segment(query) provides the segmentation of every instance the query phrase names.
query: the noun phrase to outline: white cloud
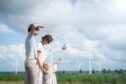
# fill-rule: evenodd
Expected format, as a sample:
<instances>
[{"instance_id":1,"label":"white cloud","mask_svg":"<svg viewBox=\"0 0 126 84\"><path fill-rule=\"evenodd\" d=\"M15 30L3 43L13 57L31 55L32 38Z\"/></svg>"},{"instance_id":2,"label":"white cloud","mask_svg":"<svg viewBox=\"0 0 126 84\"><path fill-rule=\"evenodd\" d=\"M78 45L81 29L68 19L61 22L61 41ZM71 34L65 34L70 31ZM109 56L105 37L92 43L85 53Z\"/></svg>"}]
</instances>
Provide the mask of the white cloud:
<instances>
[{"instance_id":1,"label":"white cloud","mask_svg":"<svg viewBox=\"0 0 126 84\"><path fill-rule=\"evenodd\" d=\"M11 45L7 45L9 46L4 45L0 45L0 50L1 48L0 55L0 64L1 62L0 66L4 66L4 68L8 67L9 65L10 70L9 68L10 71L15 69L14 65L15 67L16 58L17 60L18 65L21 70L24 70L24 65L23 67L24 63L25 56L24 49L24 45L22 44L13 44ZM7 71L9 70L4 70ZM1 72L1 68L0 70Z\"/></svg>"},{"instance_id":2,"label":"white cloud","mask_svg":"<svg viewBox=\"0 0 126 84\"><path fill-rule=\"evenodd\" d=\"M9 32L13 32L13 30L8 27L8 26L4 24L0 24L0 32L4 32L8 33Z\"/></svg>"},{"instance_id":3,"label":"white cloud","mask_svg":"<svg viewBox=\"0 0 126 84\"><path fill-rule=\"evenodd\" d=\"M51 49L52 48L56 46L60 49L64 43L68 43L71 47L69 51L64 58L69 59L74 58L78 58L76 59L82 58L83 60L88 59L89 51L94 57L94 59L105 61L107 62L113 60L117 62L118 63L117 59L122 59L123 56L125 56L125 40L126 36L125 31L126 31L125 26L126 18L125 11L122 12L125 14L119 13L120 12L115 10L114 0L61 0L56 0L48 1L50 0L43 1L45 0L37 1L32 1L28 0L24 5L24 0L23 0L19 2L14 0L10 3L6 0L2 0L0 4L1 9L0 16L1 22L6 24L7 28L5 26L5 29L3 30L0 29L0 31L10 31L11 30L7 27L12 28L19 32L19 31L25 33L27 32L27 28L29 24L33 22L37 22L44 25L45 27L40 34L42 35L47 33L51 33L52 34L57 45L52 45ZM17 54L21 55L23 52L21 46L14 45L10 45L9 48L10 50L7 49L11 56L13 56L9 58L13 58ZM21 52L16 52L13 50L17 49ZM116 59L112 59L112 58L116 58Z\"/></svg>"}]
</instances>

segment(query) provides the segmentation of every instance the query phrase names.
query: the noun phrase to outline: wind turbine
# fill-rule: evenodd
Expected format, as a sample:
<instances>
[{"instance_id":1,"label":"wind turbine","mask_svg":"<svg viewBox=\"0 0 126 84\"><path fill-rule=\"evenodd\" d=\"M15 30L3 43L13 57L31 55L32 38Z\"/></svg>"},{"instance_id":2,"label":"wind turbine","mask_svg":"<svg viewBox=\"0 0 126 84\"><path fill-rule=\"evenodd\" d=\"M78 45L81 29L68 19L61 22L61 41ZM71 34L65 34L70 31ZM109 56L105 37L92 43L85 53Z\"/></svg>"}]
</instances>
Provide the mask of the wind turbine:
<instances>
[{"instance_id":1,"label":"wind turbine","mask_svg":"<svg viewBox=\"0 0 126 84\"><path fill-rule=\"evenodd\" d=\"M89 54L89 73L91 76L92 72L92 67L91 56L93 55Z\"/></svg>"},{"instance_id":2,"label":"wind turbine","mask_svg":"<svg viewBox=\"0 0 126 84\"><path fill-rule=\"evenodd\" d=\"M81 63L78 61L76 61L77 67L78 67L78 71L81 70Z\"/></svg>"},{"instance_id":3,"label":"wind turbine","mask_svg":"<svg viewBox=\"0 0 126 84\"><path fill-rule=\"evenodd\" d=\"M100 60L98 64L99 68L99 72L101 72L101 64Z\"/></svg>"},{"instance_id":4,"label":"wind turbine","mask_svg":"<svg viewBox=\"0 0 126 84\"><path fill-rule=\"evenodd\" d=\"M17 58L16 56L15 65L15 73L17 76Z\"/></svg>"}]
</instances>

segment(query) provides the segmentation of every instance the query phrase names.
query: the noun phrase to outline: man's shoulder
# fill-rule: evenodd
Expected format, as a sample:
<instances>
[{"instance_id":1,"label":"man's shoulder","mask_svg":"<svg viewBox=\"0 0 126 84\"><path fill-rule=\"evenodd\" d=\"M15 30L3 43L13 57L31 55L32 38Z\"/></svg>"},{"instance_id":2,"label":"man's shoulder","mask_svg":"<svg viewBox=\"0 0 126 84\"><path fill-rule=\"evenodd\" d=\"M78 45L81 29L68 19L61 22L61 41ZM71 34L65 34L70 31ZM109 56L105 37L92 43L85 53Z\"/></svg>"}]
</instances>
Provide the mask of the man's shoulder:
<instances>
[{"instance_id":1,"label":"man's shoulder","mask_svg":"<svg viewBox=\"0 0 126 84\"><path fill-rule=\"evenodd\" d=\"M32 35L29 33L26 38L29 39L34 39L35 37L36 36Z\"/></svg>"},{"instance_id":2,"label":"man's shoulder","mask_svg":"<svg viewBox=\"0 0 126 84\"><path fill-rule=\"evenodd\" d=\"M38 42L37 45L38 47L42 47L42 43L40 42Z\"/></svg>"}]
</instances>

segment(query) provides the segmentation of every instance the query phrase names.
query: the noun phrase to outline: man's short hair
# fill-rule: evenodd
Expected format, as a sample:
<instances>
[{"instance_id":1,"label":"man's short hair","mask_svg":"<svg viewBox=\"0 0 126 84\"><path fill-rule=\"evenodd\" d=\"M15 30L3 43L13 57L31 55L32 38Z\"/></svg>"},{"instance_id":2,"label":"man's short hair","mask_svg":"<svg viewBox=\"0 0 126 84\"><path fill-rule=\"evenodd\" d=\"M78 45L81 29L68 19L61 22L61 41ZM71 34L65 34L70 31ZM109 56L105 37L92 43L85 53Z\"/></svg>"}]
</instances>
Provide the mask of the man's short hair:
<instances>
[{"instance_id":1,"label":"man's short hair","mask_svg":"<svg viewBox=\"0 0 126 84\"><path fill-rule=\"evenodd\" d=\"M32 32L31 31L32 24L30 24L28 28L28 32Z\"/></svg>"}]
</instances>

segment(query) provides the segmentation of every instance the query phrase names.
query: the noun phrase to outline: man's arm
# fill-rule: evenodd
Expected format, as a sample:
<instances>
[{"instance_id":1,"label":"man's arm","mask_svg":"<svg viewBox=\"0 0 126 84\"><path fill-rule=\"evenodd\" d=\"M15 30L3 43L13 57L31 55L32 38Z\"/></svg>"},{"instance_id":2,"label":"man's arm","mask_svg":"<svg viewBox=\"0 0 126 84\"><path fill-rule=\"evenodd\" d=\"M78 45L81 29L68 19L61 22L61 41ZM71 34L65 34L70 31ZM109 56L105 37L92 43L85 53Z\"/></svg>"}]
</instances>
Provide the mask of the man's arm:
<instances>
[{"instance_id":1,"label":"man's arm","mask_svg":"<svg viewBox=\"0 0 126 84\"><path fill-rule=\"evenodd\" d=\"M36 25L35 24L31 24L31 34L33 37L35 33Z\"/></svg>"}]
</instances>

